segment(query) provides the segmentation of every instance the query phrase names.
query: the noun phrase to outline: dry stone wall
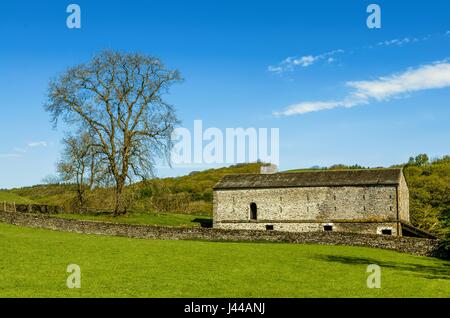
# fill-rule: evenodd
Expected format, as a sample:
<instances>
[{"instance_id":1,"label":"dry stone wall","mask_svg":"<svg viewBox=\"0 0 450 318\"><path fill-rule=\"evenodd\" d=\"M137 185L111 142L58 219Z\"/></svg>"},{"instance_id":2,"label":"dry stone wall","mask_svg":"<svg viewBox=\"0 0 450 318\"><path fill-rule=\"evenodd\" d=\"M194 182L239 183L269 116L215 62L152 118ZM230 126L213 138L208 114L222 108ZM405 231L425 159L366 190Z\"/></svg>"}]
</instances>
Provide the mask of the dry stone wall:
<instances>
[{"instance_id":1,"label":"dry stone wall","mask_svg":"<svg viewBox=\"0 0 450 318\"><path fill-rule=\"evenodd\" d=\"M7 212L33 213L54 214L62 213L64 212L62 207L56 206L47 205L33 204L18 204L6 202L2 202L1 204L0 202L0 211Z\"/></svg>"},{"instance_id":2,"label":"dry stone wall","mask_svg":"<svg viewBox=\"0 0 450 318\"><path fill-rule=\"evenodd\" d=\"M150 239L179 240L235 241L259 242L294 243L305 243L335 245L345 245L362 246L387 249L423 256L440 256L439 241L430 239L400 237L380 235L371 235L356 233L330 232L311 232L299 233L272 231L211 229L205 228L189 228L167 227L121 224L102 222L73 220L51 217L45 215L18 213L0 212L0 222L22 226L87 234L111 235L135 238Z\"/></svg>"}]
</instances>

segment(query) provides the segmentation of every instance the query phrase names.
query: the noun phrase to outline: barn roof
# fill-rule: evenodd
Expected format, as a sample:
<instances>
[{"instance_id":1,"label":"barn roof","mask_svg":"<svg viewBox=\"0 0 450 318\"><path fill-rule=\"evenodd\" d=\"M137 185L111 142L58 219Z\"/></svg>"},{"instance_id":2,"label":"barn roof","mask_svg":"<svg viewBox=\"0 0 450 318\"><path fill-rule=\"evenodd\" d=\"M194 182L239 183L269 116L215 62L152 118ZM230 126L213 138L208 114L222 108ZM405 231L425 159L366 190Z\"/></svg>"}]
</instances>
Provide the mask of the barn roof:
<instances>
[{"instance_id":1,"label":"barn roof","mask_svg":"<svg viewBox=\"0 0 450 318\"><path fill-rule=\"evenodd\" d=\"M230 189L253 188L274 188L297 187L339 186L355 186L378 185L398 185L402 174L402 169L364 169L358 170L354 169L352 170L328 170L267 174L233 174L225 175L214 187L214 189Z\"/></svg>"}]
</instances>

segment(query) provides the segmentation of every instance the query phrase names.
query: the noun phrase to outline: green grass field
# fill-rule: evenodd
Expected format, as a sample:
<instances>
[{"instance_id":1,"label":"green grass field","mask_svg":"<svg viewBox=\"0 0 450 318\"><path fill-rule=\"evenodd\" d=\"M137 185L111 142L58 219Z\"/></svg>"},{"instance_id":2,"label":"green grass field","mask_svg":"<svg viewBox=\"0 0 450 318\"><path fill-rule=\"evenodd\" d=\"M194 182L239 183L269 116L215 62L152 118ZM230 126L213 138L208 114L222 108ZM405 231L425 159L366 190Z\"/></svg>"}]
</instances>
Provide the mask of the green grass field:
<instances>
[{"instance_id":1,"label":"green grass field","mask_svg":"<svg viewBox=\"0 0 450 318\"><path fill-rule=\"evenodd\" d=\"M391 251L357 247L256 243L227 243L213 242L145 240L58 232L39 229L23 228L10 225L0 224L0 297L450 297L450 262L429 258L412 256ZM366 270L368 264L378 264L382 268L380 289L367 289L366 284L367 275ZM81 289L68 289L66 285L68 264L78 264L81 268Z\"/></svg>"},{"instance_id":2,"label":"green grass field","mask_svg":"<svg viewBox=\"0 0 450 318\"><path fill-rule=\"evenodd\" d=\"M61 218L82 220L99 221L118 223L166 226L189 227L200 227L202 224L206 226L212 224L212 219L208 217L184 214L146 213L135 213L127 215L114 217L110 215L94 215L72 214L56 214L51 216Z\"/></svg>"}]
</instances>

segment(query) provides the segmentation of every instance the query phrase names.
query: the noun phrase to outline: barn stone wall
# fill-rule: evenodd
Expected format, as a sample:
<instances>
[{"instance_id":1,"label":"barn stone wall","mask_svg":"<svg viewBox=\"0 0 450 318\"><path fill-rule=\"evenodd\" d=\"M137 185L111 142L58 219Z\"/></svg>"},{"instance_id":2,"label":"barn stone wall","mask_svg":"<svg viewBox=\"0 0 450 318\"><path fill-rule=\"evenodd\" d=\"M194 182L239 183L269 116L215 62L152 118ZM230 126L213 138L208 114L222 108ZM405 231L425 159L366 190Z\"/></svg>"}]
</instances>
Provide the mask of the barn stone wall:
<instances>
[{"instance_id":1,"label":"barn stone wall","mask_svg":"<svg viewBox=\"0 0 450 318\"><path fill-rule=\"evenodd\" d=\"M276 230L294 232L323 231L325 225L332 225L334 231L344 231L364 233L381 233L381 229L390 229L393 235L401 235L401 226L397 223L398 217L402 220L409 221L408 190L404 178L403 183L397 190L397 186L350 186L281 188L259 189L223 189L214 191L214 227L225 229L256 229L263 230L268 226ZM255 203L257 207L257 221L251 220L250 203ZM399 198L397 205L397 194Z\"/></svg>"},{"instance_id":2,"label":"barn stone wall","mask_svg":"<svg viewBox=\"0 0 450 318\"><path fill-rule=\"evenodd\" d=\"M214 217L215 221L235 220L246 221L250 219L250 205L253 201L257 206L258 220L295 220L302 221L353 220L388 221L397 219L396 186L351 187L314 187L292 188L258 189L216 190L214 194Z\"/></svg>"},{"instance_id":3,"label":"barn stone wall","mask_svg":"<svg viewBox=\"0 0 450 318\"><path fill-rule=\"evenodd\" d=\"M267 230L269 226L271 230L289 232L297 232L301 233L308 232L324 232L324 226L331 225L334 232L349 232L367 234L382 234L383 229L391 230L391 235L395 236L398 234L397 230L398 228L401 236L401 225L397 226L397 222L380 222L374 223L366 222L368 223L354 222L307 222L303 223L295 222L297 223L281 222L255 222L251 221L245 222L219 222L214 225L215 228L222 229L251 230Z\"/></svg>"}]
</instances>

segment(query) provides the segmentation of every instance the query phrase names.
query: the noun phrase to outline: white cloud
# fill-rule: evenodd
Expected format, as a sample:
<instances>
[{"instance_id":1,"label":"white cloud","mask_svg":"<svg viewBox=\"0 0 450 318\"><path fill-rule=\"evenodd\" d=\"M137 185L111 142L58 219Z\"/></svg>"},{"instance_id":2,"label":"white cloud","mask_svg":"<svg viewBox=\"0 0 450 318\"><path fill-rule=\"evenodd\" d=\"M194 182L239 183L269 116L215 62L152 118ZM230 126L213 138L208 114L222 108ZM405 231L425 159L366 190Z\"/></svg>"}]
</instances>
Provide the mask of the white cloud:
<instances>
[{"instance_id":1,"label":"white cloud","mask_svg":"<svg viewBox=\"0 0 450 318\"><path fill-rule=\"evenodd\" d=\"M450 63L445 61L441 61L411 69L399 74L395 74L385 77L381 77L376 80L366 81L350 81L345 84L353 90L343 99L336 101L323 101L303 102L289 106L282 111L272 113L276 116L289 116L329 109L344 107L348 108L368 103L373 100L380 101L385 101L394 98L400 98L409 93L422 90L435 89L450 87Z\"/></svg>"},{"instance_id":2,"label":"white cloud","mask_svg":"<svg viewBox=\"0 0 450 318\"><path fill-rule=\"evenodd\" d=\"M293 71L297 67L301 67L305 68L310 66L320 61L324 60L330 64L336 61L336 55L345 53L345 51L341 49L337 49L317 55L307 55L295 57L288 57L281 62L274 66L268 66L267 71L275 73L282 73L286 71ZM428 40L429 36L420 39L416 38L406 37L402 39L395 39L378 42L376 45L381 47L386 46L401 46L412 43L422 41ZM369 46L365 48L374 48L374 46ZM360 50L362 48L357 48L353 50ZM450 34L450 31L446 32Z\"/></svg>"},{"instance_id":3,"label":"white cloud","mask_svg":"<svg viewBox=\"0 0 450 318\"><path fill-rule=\"evenodd\" d=\"M400 74L396 74L386 77L382 77L374 81L355 81L346 83L348 86L355 89L354 96L366 99L373 98L377 100L385 100L399 95L421 90L444 88L450 86L450 63L442 62L438 62L436 63L422 66L418 68L408 70Z\"/></svg>"},{"instance_id":4,"label":"white cloud","mask_svg":"<svg viewBox=\"0 0 450 318\"><path fill-rule=\"evenodd\" d=\"M281 73L285 71L292 71L296 67L301 67L305 68L310 66L322 60L327 60L329 64L336 60L333 56L337 54L344 53L344 51L339 49L340 50L335 50L324 53L317 55L308 55L296 57L288 57L276 66L269 66L268 71L277 73Z\"/></svg>"},{"instance_id":5,"label":"white cloud","mask_svg":"<svg viewBox=\"0 0 450 318\"><path fill-rule=\"evenodd\" d=\"M316 55L307 55L296 57L289 57L279 63L275 66L268 66L267 71L275 73L282 73L286 71L293 71L295 67L308 67L322 60L326 60L330 64L336 61L335 55L345 53L345 50L339 49ZM357 47L351 50L347 50L347 52L351 52L358 51L362 49L373 49L377 47L386 47L395 46L400 47L405 45L429 40L436 37L436 35L429 34L422 37L407 37L388 40L382 41L374 45L365 46L361 47ZM450 35L450 30L439 34L440 37Z\"/></svg>"},{"instance_id":6,"label":"white cloud","mask_svg":"<svg viewBox=\"0 0 450 318\"><path fill-rule=\"evenodd\" d=\"M273 115L278 117L283 116L301 115L302 114L324 110L332 109L340 107L348 108L363 104L368 103L367 100L361 99L351 96L339 101L323 101L303 102L286 107L285 110L278 112L274 112Z\"/></svg>"},{"instance_id":7,"label":"white cloud","mask_svg":"<svg viewBox=\"0 0 450 318\"><path fill-rule=\"evenodd\" d=\"M316 62L319 58L320 57L316 56L309 55L307 56L303 56L299 58L295 59L294 59L290 62L294 65L298 65L303 67L307 67L311 65Z\"/></svg>"},{"instance_id":8,"label":"white cloud","mask_svg":"<svg viewBox=\"0 0 450 318\"><path fill-rule=\"evenodd\" d=\"M13 158L20 157L27 152L29 148L46 147L53 144L45 141L39 141L35 142L30 142L24 147L23 148L17 147L14 148L12 153L0 154L0 158Z\"/></svg>"},{"instance_id":9,"label":"white cloud","mask_svg":"<svg viewBox=\"0 0 450 318\"><path fill-rule=\"evenodd\" d=\"M40 141L36 142L31 142L26 145L29 147L47 147L48 145L48 143L44 141Z\"/></svg>"},{"instance_id":10,"label":"white cloud","mask_svg":"<svg viewBox=\"0 0 450 318\"><path fill-rule=\"evenodd\" d=\"M289 106L283 111L279 112L274 112L274 116L289 116L308 113L311 112L329 109L332 109L338 107L343 107L344 103L340 101L319 101L315 102L303 102Z\"/></svg>"},{"instance_id":11,"label":"white cloud","mask_svg":"<svg viewBox=\"0 0 450 318\"><path fill-rule=\"evenodd\" d=\"M383 41L378 43L377 45L380 46L388 46L395 45L400 46L414 42L416 42L421 41L417 38L410 38L406 37L402 39L396 39ZM426 38L422 39L424 40L428 39Z\"/></svg>"},{"instance_id":12,"label":"white cloud","mask_svg":"<svg viewBox=\"0 0 450 318\"><path fill-rule=\"evenodd\" d=\"M27 151L25 148L19 148L18 147L14 148L14 150L15 152L24 153Z\"/></svg>"},{"instance_id":13,"label":"white cloud","mask_svg":"<svg viewBox=\"0 0 450 318\"><path fill-rule=\"evenodd\" d=\"M269 66L268 69L269 72L279 73L283 71L283 69L284 68L280 67Z\"/></svg>"}]
</instances>

